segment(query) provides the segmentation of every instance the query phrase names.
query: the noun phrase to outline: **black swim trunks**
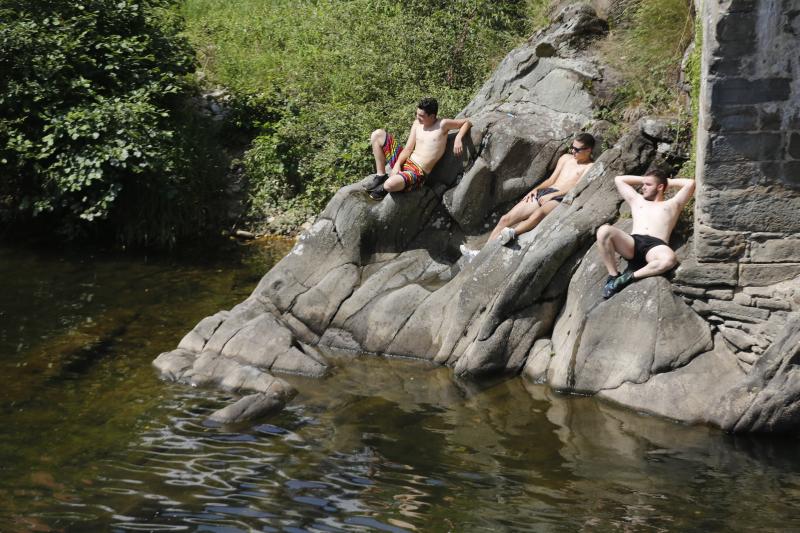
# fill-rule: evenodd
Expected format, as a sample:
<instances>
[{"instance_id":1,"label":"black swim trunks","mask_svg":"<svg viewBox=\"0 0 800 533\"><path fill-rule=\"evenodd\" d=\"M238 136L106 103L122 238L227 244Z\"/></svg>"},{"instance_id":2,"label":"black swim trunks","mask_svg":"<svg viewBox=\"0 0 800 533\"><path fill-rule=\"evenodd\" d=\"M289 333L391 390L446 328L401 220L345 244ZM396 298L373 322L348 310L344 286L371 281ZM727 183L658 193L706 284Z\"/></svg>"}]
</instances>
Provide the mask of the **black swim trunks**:
<instances>
[{"instance_id":1,"label":"black swim trunks","mask_svg":"<svg viewBox=\"0 0 800 533\"><path fill-rule=\"evenodd\" d=\"M634 255L628 262L631 269L635 271L643 267L647 264L646 255L652 248L662 245L669 245L665 242L658 238L647 235L636 234L632 234L634 241Z\"/></svg>"},{"instance_id":2,"label":"black swim trunks","mask_svg":"<svg viewBox=\"0 0 800 533\"><path fill-rule=\"evenodd\" d=\"M535 196L538 204L540 198L545 195L560 191L556 188L545 188L537 191ZM561 195L550 199L558 202L562 201L565 195Z\"/></svg>"}]
</instances>

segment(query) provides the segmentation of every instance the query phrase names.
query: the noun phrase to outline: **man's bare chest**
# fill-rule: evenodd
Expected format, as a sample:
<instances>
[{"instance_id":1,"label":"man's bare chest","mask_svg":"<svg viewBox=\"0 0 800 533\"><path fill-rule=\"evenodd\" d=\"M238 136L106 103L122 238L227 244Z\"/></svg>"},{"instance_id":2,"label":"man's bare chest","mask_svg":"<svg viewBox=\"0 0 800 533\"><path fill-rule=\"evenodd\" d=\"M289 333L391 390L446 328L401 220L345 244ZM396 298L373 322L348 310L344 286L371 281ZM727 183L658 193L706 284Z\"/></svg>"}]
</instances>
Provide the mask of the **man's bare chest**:
<instances>
[{"instance_id":1,"label":"man's bare chest","mask_svg":"<svg viewBox=\"0 0 800 533\"><path fill-rule=\"evenodd\" d=\"M443 141L444 137L442 130L439 128L432 130L425 131L423 128L419 128L416 133L417 143L425 145L429 145L434 146L441 143Z\"/></svg>"},{"instance_id":2,"label":"man's bare chest","mask_svg":"<svg viewBox=\"0 0 800 533\"><path fill-rule=\"evenodd\" d=\"M589 165L579 165L573 162L569 162L564 167L560 174L559 178L557 179L557 183L568 183L573 184L579 180L580 178L589 167Z\"/></svg>"}]
</instances>

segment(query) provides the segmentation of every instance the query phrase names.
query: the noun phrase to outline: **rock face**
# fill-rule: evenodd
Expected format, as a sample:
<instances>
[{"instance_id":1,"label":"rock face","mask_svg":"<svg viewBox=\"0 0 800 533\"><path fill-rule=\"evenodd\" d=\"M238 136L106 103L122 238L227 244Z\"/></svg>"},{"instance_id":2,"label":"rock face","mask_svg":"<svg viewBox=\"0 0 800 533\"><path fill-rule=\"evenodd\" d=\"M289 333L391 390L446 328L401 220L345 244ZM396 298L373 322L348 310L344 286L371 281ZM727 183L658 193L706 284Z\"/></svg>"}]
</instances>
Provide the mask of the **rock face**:
<instances>
[{"instance_id":1,"label":"rock face","mask_svg":"<svg viewBox=\"0 0 800 533\"><path fill-rule=\"evenodd\" d=\"M249 393L236 403L214 414L211 419L230 423L275 411L295 395L291 386L271 373L291 373L323 377L331 366L318 348L417 358L452 367L456 376L474 378L522 373L527 378L565 392L590 394L643 411L686 422L711 424L733 431L783 431L797 427L800 389L795 373L799 297L790 262L768 272L723 262L709 263L694 252L708 244L702 223L689 242L673 242L683 263L670 279L662 277L636 282L608 301L601 299L600 288L606 274L594 247L596 228L607 222L628 228L613 181L614 175L643 173L671 138L665 122L646 118L598 157L593 167L540 226L506 246L484 240L500 215L548 174L570 139L582 129L602 135L608 129L593 120L593 107L606 82L606 74L586 46L607 28L587 5L570 5L560 13L553 25L510 53L462 113L474 123L461 160L453 156L450 146L421 191L390 195L380 202L370 201L359 183L342 188L286 257L265 275L249 298L237 306L202 320L175 350L160 355L154 363L167 379ZM754 250L753 238L728 230L714 234L721 247ZM463 243L485 245L473 262L464 262L457 249ZM764 249L795 260L763 239Z\"/></svg>"},{"instance_id":2,"label":"rock face","mask_svg":"<svg viewBox=\"0 0 800 533\"><path fill-rule=\"evenodd\" d=\"M587 5L564 8L555 24L512 52L463 112L474 122L464 159L456 159L449 148L421 191L391 195L379 204L369 200L358 183L340 190L287 257L270 271L247 300L232 310L205 319L171 352L160 355L155 364L170 379L266 394L275 387L270 371L324 376L327 364L314 345L365 352L421 358L454 367L459 376L519 372L535 340L548 335L566 290L566 276L590 244L597 226L616 217L620 199L613 193L613 175L644 170L655 153L655 143L636 130L603 154L581 184L543 224L510 248L491 243L471 265L464 264L457 249L460 243L485 240L485 232L510 205L548 175L570 139L580 130L604 131L592 121L594 98L585 87L603 82L603 71L584 47L607 27ZM238 419L251 411L238 408L220 418Z\"/></svg>"}]
</instances>

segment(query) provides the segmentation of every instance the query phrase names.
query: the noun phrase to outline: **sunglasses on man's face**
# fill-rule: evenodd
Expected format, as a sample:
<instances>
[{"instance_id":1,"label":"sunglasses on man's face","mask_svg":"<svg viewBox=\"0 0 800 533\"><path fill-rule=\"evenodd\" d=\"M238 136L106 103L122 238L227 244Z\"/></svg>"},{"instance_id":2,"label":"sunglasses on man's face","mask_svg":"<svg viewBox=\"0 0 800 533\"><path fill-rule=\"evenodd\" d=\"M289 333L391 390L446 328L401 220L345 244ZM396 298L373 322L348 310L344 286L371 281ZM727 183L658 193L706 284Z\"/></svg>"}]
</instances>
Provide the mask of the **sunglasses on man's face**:
<instances>
[{"instance_id":1,"label":"sunglasses on man's face","mask_svg":"<svg viewBox=\"0 0 800 533\"><path fill-rule=\"evenodd\" d=\"M573 145L574 146L570 146L568 150L571 153L577 153L587 149L589 147L577 147Z\"/></svg>"}]
</instances>

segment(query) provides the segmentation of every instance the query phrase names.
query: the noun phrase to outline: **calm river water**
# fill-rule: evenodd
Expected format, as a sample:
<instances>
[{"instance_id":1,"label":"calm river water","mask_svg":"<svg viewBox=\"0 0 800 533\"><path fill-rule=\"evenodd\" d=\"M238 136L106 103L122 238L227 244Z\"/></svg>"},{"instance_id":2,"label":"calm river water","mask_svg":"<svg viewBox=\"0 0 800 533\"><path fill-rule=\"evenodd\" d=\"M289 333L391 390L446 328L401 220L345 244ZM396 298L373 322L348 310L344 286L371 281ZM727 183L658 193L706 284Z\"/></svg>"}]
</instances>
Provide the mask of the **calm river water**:
<instances>
[{"instance_id":1,"label":"calm river water","mask_svg":"<svg viewBox=\"0 0 800 533\"><path fill-rule=\"evenodd\" d=\"M708 428L683 426L621 410L589 398L560 396L517 379L479 388L451 381L451 371L407 361L338 356L335 374L323 380L288 377L301 394L278 416L235 428L204 425L205 416L230 401L228 394L161 382L149 364L158 353L171 349L200 318L245 299L265 271L288 250L290 242L274 241L267 245L240 247L218 260L146 258L82 252L52 253L0 246L0 531L392 531L800 531L800 442L797 437L778 439L733 437Z\"/></svg>"}]
</instances>

